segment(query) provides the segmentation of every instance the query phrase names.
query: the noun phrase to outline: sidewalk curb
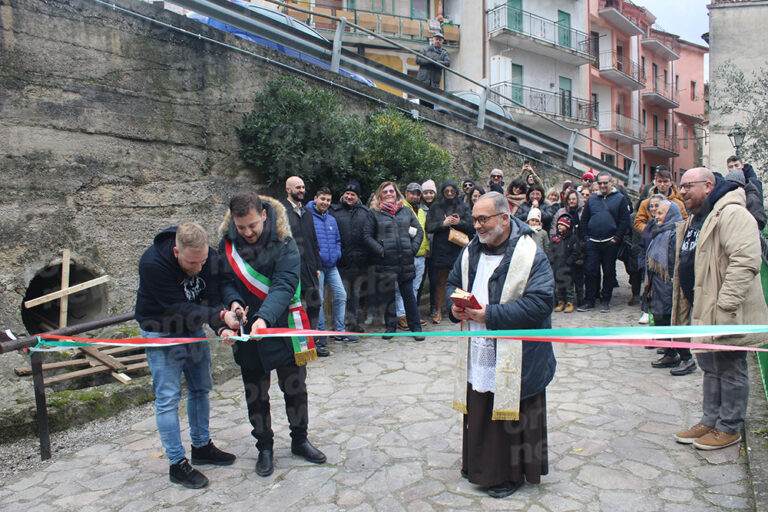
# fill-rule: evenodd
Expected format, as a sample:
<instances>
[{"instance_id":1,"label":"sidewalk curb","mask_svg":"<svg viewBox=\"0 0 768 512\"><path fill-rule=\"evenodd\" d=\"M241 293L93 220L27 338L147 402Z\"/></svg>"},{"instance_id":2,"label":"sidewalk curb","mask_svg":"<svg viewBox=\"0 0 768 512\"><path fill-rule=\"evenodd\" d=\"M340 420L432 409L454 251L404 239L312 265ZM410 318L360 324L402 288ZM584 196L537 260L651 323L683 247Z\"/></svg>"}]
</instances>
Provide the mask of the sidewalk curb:
<instances>
[{"instance_id":1,"label":"sidewalk curb","mask_svg":"<svg viewBox=\"0 0 768 512\"><path fill-rule=\"evenodd\" d=\"M755 504L755 510L768 510L768 407L762 381L760 369L755 355L751 355L747 358L750 383L750 393L744 429L749 472Z\"/></svg>"}]
</instances>

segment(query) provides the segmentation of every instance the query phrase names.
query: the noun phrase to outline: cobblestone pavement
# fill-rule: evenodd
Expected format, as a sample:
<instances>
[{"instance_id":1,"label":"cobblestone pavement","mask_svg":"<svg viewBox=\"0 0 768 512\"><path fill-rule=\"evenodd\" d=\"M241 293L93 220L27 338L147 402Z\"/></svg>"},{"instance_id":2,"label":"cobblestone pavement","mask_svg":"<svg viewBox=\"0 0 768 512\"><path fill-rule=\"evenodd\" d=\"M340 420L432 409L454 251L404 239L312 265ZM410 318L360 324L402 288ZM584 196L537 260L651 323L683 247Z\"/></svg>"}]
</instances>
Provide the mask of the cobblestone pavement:
<instances>
[{"instance_id":1,"label":"cobblestone pavement","mask_svg":"<svg viewBox=\"0 0 768 512\"><path fill-rule=\"evenodd\" d=\"M200 467L212 482L207 489L189 490L170 483L153 417L137 418L130 436L106 443L94 438L92 446L54 461L39 472L22 474L0 484L0 510L87 511L209 510L401 511L457 510L598 511L666 511L753 510L743 445L706 453L674 442L672 434L699 421L701 372L680 378L650 367L656 352L639 348L610 348L555 344L559 370L547 391L549 431L550 471L540 485L526 485L511 497L497 501L460 477L460 416L450 408L454 346L450 339L430 338L420 343L408 338L388 340L369 338L358 344L332 345L332 356L311 364L308 381L310 392L310 439L329 456L327 464L316 466L291 455L285 415L275 377L271 392L275 433L275 473L261 479L253 472L257 455L246 418L241 381L234 379L216 387L212 395L212 432L215 443L239 456L233 467ZM618 326L636 325L640 309L626 306L629 292L625 284L615 292L611 313L554 313L555 327ZM438 328L446 330L454 328L445 321ZM189 440L186 427L182 439Z\"/></svg>"}]
</instances>

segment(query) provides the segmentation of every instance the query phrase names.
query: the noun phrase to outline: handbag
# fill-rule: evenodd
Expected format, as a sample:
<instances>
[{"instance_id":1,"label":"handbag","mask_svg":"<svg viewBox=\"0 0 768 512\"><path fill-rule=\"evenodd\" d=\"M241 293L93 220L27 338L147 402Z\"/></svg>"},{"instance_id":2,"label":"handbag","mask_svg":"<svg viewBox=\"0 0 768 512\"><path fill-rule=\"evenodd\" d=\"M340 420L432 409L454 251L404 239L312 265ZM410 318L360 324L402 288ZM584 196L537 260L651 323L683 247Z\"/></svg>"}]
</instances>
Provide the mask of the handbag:
<instances>
[{"instance_id":1,"label":"handbag","mask_svg":"<svg viewBox=\"0 0 768 512\"><path fill-rule=\"evenodd\" d=\"M450 228L448 237L448 241L453 243L461 247L465 246L470 242L468 235L460 231L453 228Z\"/></svg>"}]
</instances>

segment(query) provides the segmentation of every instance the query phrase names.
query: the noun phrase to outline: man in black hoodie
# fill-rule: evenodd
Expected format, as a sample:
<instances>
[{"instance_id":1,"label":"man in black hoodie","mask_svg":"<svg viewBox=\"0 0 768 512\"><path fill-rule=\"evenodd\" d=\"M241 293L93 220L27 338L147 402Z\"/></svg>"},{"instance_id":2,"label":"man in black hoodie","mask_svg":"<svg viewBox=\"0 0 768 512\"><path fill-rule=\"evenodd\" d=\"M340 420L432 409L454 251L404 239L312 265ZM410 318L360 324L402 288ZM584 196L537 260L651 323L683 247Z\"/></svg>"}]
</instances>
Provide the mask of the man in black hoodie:
<instances>
[{"instance_id":1,"label":"man in black hoodie","mask_svg":"<svg viewBox=\"0 0 768 512\"><path fill-rule=\"evenodd\" d=\"M206 232L197 223L188 223L166 229L155 237L153 245L146 250L139 262L139 285L135 310L135 317L145 338L207 338L202 326L205 322L219 333L227 327L236 328L239 324L235 314L222 309L217 274L211 270L215 267L216 253L209 246ZM209 435L209 393L212 385L210 349L207 342L192 342L178 345L146 348L147 361L153 377L157 426L165 452L171 463L169 474L170 480L189 488L200 488L208 485L208 479L188 463L181 440L178 413L178 404L181 398L181 373L185 374L188 391L188 408L193 464L231 465L236 456L221 451L213 445Z\"/></svg>"}]
</instances>

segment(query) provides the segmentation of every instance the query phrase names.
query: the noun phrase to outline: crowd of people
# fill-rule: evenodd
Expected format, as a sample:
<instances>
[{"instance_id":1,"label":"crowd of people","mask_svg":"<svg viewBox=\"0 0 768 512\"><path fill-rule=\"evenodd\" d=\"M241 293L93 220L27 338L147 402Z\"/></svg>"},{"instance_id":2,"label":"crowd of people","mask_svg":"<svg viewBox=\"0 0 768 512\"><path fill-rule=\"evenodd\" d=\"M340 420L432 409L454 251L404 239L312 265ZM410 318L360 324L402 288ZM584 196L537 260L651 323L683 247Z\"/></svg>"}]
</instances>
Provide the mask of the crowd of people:
<instances>
[{"instance_id":1,"label":"crowd of people","mask_svg":"<svg viewBox=\"0 0 768 512\"><path fill-rule=\"evenodd\" d=\"M169 462L169 479L191 489L205 487L209 480L192 465L231 465L237 457L214 446L209 432L210 352L202 325L207 324L232 350L241 372L252 433L259 453L254 471L268 477L274 469L269 387L275 369L286 406L293 454L320 465L327 457L308 440L307 361L329 356L328 339L285 335L263 339L266 327L326 329L323 306L326 287L332 295L334 337L341 344L360 341L348 332L363 332L382 308L386 333L408 329L419 342L426 323L466 322L470 337L457 339L453 407L464 415L461 475L498 499L512 494L526 482L537 483L547 472L546 388L555 374L556 362L550 342L475 337L471 331L551 328L551 314L593 310L610 311L618 259L625 263L632 291L631 305L640 305L642 322L660 325L731 325L768 323L768 311L760 284L761 242L759 232L766 224L761 184L751 167L732 156L726 177L701 167L686 171L677 187L667 169L659 167L635 204L607 172L585 172L580 180L547 189L529 160L507 185L502 169L491 170L486 187L474 180L408 183L403 192L395 182L383 181L365 202L360 184L351 180L335 203L330 188L319 186L308 203L304 181L296 175L286 180L284 200L242 191L232 197L219 231L218 252L211 249L205 229L191 222L169 228L157 235L141 259L135 316L144 338L197 338L194 342L146 349L153 380L158 431ZM674 436L675 441L709 451L740 442L748 392L745 351L706 351L695 356L703 372L702 421ZM672 375L686 375L698 369L689 349L663 349L652 367L670 369ZM186 377L192 466L181 443L178 413L182 374ZM470 309L446 299L458 288L478 301ZM732 344L753 345L765 342L752 335L735 334L727 338ZM430 318L422 320L418 306L423 289L429 290ZM721 343L716 336L693 338L703 343Z\"/></svg>"}]
</instances>

